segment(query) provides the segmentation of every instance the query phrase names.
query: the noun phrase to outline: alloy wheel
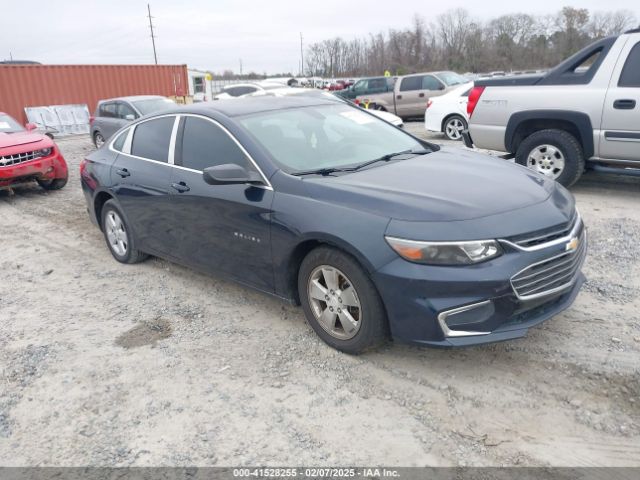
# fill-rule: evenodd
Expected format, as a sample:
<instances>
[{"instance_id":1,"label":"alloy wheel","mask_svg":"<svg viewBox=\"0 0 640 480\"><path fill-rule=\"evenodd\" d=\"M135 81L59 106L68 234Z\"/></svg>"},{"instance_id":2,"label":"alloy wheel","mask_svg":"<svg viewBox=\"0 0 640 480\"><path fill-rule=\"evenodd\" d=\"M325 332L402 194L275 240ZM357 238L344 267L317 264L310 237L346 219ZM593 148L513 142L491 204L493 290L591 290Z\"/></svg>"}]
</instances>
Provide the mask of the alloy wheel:
<instances>
[{"instance_id":1,"label":"alloy wheel","mask_svg":"<svg viewBox=\"0 0 640 480\"><path fill-rule=\"evenodd\" d=\"M122 257L126 255L129 246L128 237L125 226L121 218L115 211L112 210L107 213L105 225L107 237L111 248L118 256Z\"/></svg>"},{"instance_id":2,"label":"alloy wheel","mask_svg":"<svg viewBox=\"0 0 640 480\"><path fill-rule=\"evenodd\" d=\"M445 133L448 138L452 140L460 140L462 137L462 132L465 128L464 124L462 120L458 118L453 118L446 123L445 129Z\"/></svg>"},{"instance_id":3,"label":"alloy wheel","mask_svg":"<svg viewBox=\"0 0 640 480\"><path fill-rule=\"evenodd\" d=\"M562 174L565 166L565 158L560 149L552 145L544 144L536 147L530 152L527 158L527 167L542 174L551 178L556 179Z\"/></svg>"},{"instance_id":4,"label":"alloy wheel","mask_svg":"<svg viewBox=\"0 0 640 480\"><path fill-rule=\"evenodd\" d=\"M357 292L349 279L340 269L327 265L320 265L313 270L308 281L308 297L312 313L322 328L333 337L342 340L349 340L357 334L361 326L362 312Z\"/></svg>"},{"instance_id":5,"label":"alloy wheel","mask_svg":"<svg viewBox=\"0 0 640 480\"><path fill-rule=\"evenodd\" d=\"M100 148L104 145L105 141L103 136L99 133L95 135L95 142L96 148Z\"/></svg>"}]
</instances>

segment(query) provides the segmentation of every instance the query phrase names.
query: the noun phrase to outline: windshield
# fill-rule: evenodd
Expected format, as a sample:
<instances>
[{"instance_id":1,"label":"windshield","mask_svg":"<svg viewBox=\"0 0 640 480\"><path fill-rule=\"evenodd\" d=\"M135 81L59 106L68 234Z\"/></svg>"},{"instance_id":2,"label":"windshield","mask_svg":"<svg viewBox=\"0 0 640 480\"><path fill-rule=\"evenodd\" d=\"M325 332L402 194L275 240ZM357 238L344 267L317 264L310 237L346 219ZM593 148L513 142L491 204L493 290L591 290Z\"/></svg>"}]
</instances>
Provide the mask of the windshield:
<instances>
[{"instance_id":1,"label":"windshield","mask_svg":"<svg viewBox=\"0 0 640 480\"><path fill-rule=\"evenodd\" d=\"M0 133L13 133L21 131L24 131L24 128L10 116L5 114L0 114Z\"/></svg>"},{"instance_id":2,"label":"windshield","mask_svg":"<svg viewBox=\"0 0 640 480\"><path fill-rule=\"evenodd\" d=\"M134 101L133 103L143 116L152 113L167 110L175 107L175 103L171 100L167 98L155 98L153 99L142 100Z\"/></svg>"},{"instance_id":3,"label":"windshield","mask_svg":"<svg viewBox=\"0 0 640 480\"><path fill-rule=\"evenodd\" d=\"M305 172L309 170L339 168L354 166L391 153L410 150L424 150L424 146L406 133L367 113L345 104L311 106L302 108L265 112L240 118L240 122L271 155L283 170L289 173Z\"/></svg>"},{"instance_id":4,"label":"windshield","mask_svg":"<svg viewBox=\"0 0 640 480\"><path fill-rule=\"evenodd\" d=\"M463 84L470 81L468 79L454 72L441 72L436 74L447 86L451 86Z\"/></svg>"}]
</instances>

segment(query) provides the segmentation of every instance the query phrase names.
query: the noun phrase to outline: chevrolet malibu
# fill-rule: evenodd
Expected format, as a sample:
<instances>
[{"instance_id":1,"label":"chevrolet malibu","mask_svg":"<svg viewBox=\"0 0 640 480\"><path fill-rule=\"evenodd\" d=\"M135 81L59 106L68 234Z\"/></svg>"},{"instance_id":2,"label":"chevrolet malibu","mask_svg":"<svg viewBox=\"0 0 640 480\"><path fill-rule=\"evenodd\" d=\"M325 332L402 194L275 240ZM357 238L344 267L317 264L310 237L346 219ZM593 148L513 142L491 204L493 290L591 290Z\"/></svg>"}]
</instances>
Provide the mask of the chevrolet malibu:
<instances>
[{"instance_id":1,"label":"chevrolet malibu","mask_svg":"<svg viewBox=\"0 0 640 480\"><path fill-rule=\"evenodd\" d=\"M344 352L357 353L380 344L390 336L398 340L433 346L462 346L519 338L530 328L571 306L584 280L580 270L586 254L586 232L570 193L557 183L522 167L483 155L426 143L359 108L328 98L292 97L260 97L200 104L142 118L123 129L81 163L82 185L91 219L101 229L113 257L121 263L137 263L152 254L205 272L215 273L302 306L309 324L326 343Z\"/></svg>"}]
</instances>

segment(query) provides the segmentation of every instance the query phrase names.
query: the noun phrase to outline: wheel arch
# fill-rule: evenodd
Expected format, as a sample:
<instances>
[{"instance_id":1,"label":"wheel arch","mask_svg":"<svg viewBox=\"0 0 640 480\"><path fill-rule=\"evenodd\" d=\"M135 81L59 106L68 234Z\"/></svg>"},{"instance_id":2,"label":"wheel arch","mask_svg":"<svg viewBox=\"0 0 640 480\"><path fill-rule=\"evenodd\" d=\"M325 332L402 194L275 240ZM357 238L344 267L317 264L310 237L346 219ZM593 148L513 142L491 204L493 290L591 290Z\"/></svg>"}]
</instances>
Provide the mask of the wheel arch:
<instances>
[{"instance_id":1,"label":"wheel arch","mask_svg":"<svg viewBox=\"0 0 640 480\"><path fill-rule=\"evenodd\" d=\"M107 191L104 190L97 192L94 196L93 204L95 216L99 227L102 231L102 210L106 202L110 200L114 200L115 198L112 194Z\"/></svg>"},{"instance_id":2,"label":"wheel arch","mask_svg":"<svg viewBox=\"0 0 640 480\"><path fill-rule=\"evenodd\" d=\"M445 126L448 120L452 118L453 117L458 117L462 119L467 125L468 127L468 120L458 113L453 112L448 114L443 118L443 119L441 123L441 133L445 133Z\"/></svg>"},{"instance_id":3,"label":"wheel arch","mask_svg":"<svg viewBox=\"0 0 640 480\"><path fill-rule=\"evenodd\" d=\"M584 153L585 159L592 157L594 152L593 129L590 118L586 113L580 112L560 110L535 110L514 113L509 119L506 129L504 142L506 150L515 153L522 141L530 135L540 130L555 129L562 130L573 135L580 144Z\"/></svg>"},{"instance_id":4,"label":"wheel arch","mask_svg":"<svg viewBox=\"0 0 640 480\"><path fill-rule=\"evenodd\" d=\"M286 262L285 297L292 299L295 304L300 304L300 299L298 289L298 276L301 264L305 257L313 250L319 247L325 246L334 248L353 257L364 270L369 274L375 270L373 266L360 251L352 245L340 238L325 234L307 235L299 241L293 249Z\"/></svg>"}]
</instances>

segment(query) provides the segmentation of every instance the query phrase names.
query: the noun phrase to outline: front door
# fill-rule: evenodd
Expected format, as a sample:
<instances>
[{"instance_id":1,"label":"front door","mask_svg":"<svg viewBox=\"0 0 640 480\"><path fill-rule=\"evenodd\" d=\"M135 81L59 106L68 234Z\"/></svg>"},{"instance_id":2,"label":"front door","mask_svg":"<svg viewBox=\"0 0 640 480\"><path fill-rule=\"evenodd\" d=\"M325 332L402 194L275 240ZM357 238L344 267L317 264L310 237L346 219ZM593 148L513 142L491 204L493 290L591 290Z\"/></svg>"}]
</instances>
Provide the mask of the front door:
<instances>
[{"instance_id":1,"label":"front door","mask_svg":"<svg viewBox=\"0 0 640 480\"><path fill-rule=\"evenodd\" d=\"M620 58L627 58L625 62L620 61L614 70L606 97L603 112L600 140L600 158L640 161L640 42L628 41L624 48Z\"/></svg>"},{"instance_id":2,"label":"front door","mask_svg":"<svg viewBox=\"0 0 640 480\"><path fill-rule=\"evenodd\" d=\"M170 203L172 166L170 164L170 142L176 116L166 116L142 122L136 125L130 147L123 149L112 166L111 176L117 198L135 234L140 250L160 254L171 253L174 243L172 226L167 221L167 213Z\"/></svg>"},{"instance_id":3,"label":"front door","mask_svg":"<svg viewBox=\"0 0 640 480\"><path fill-rule=\"evenodd\" d=\"M207 270L223 272L237 280L267 291L273 291L274 285L271 252L271 208L273 200L273 190L267 185L255 186L245 184L209 185L203 180L202 172L205 168L217 165L235 163L247 169L258 170L246 153L224 128L210 118L186 114L182 118L177 141L176 162L171 183L176 195L172 195L171 220L177 235L176 253L187 263Z\"/></svg>"}]
</instances>

